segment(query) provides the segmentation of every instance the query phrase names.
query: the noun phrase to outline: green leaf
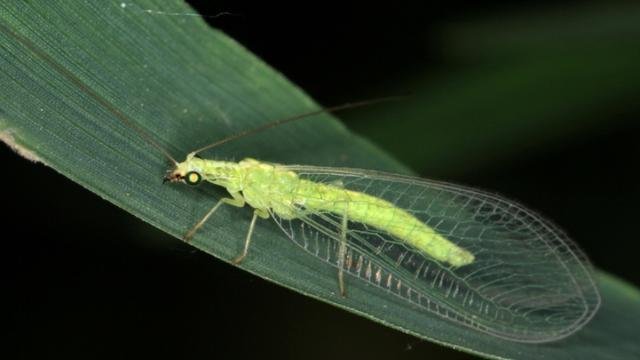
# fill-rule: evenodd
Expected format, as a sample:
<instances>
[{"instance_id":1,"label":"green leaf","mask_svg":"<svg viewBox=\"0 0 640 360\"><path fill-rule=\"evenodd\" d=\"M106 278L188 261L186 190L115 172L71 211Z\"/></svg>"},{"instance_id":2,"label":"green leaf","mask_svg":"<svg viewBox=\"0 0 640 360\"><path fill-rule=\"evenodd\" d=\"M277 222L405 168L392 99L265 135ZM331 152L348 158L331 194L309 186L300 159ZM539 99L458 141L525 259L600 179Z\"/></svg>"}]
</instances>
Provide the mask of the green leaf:
<instances>
[{"instance_id":1,"label":"green leaf","mask_svg":"<svg viewBox=\"0 0 640 360\"><path fill-rule=\"evenodd\" d=\"M148 15L141 9L154 8L170 13L192 12L181 2L140 1L123 7L119 2L15 2L0 3L0 80L0 123L1 139L34 160L38 160L132 214L179 238L209 209L222 192L212 187L187 188L160 184L169 162L121 119L130 119L176 156L242 129L318 107L308 96L228 37L196 18ZM634 334L640 320L640 295L636 289L600 272L599 279L604 301L601 310L583 330L563 341L533 345L506 341L456 325L429 313L410 308L359 283L350 284L348 298L338 296L335 271L288 242L272 223L259 224L249 258L240 267L271 281L413 335L472 353L498 358L632 358L640 353ZM366 141L350 133L332 116L325 115L272 130L263 136L253 136L216 150L215 157L239 159L249 155L268 161L333 166L354 166L406 173L406 169ZM240 252L251 212L223 207L194 240L194 246L226 262Z\"/></svg>"},{"instance_id":2,"label":"green leaf","mask_svg":"<svg viewBox=\"0 0 640 360\"><path fill-rule=\"evenodd\" d=\"M443 54L446 64L459 64L457 68L447 69L445 77L429 68L386 85L386 90L403 94L409 89L415 94L406 101L389 105L381 109L362 109L350 118L350 126L399 158L413 169L428 169L428 174L450 174L471 171L476 168L524 156L534 147L549 147L565 142L568 136L578 138L604 131L617 119L602 116L603 109L634 108L640 88L640 72L636 71L640 58L640 6L635 2L589 2L584 4L543 7L535 11L509 12L497 18L454 22L442 28ZM383 121L370 121L373 114L379 118L394 118L394 127ZM439 151L421 151L426 142L433 149L446 149L446 155Z\"/></svg>"}]
</instances>

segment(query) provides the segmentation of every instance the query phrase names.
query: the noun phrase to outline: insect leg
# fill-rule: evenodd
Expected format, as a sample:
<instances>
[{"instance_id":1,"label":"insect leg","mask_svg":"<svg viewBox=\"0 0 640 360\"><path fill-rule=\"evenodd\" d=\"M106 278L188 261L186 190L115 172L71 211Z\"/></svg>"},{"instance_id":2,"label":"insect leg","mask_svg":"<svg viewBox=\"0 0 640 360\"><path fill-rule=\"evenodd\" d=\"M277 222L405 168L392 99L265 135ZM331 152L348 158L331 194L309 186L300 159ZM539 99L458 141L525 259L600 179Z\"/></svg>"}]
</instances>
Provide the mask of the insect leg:
<instances>
[{"instance_id":1,"label":"insect leg","mask_svg":"<svg viewBox=\"0 0 640 360\"><path fill-rule=\"evenodd\" d=\"M233 198L224 198L220 199L206 215L188 231L184 237L184 241L188 242L191 240L195 233L209 218L222 204L227 204L238 207L243 207L245 203L244 197L238 193L229 193Z\"/></svg>"},{"instance_id":2,"label":"insect leg","mask_svg":"<svg viewBox=\"0 0 640 360\"><path fill-rule=\"evenodd\" d=\"M254 209L254 213L250 225L245 241L243 252L238 256L232 260L232 263L237 265L246 257L249 248L252 235L257 217L265 219L269 219L269 214L266 210L262 209Z\"/></svg>"},{"instance_id":3,"label":"insect leg","mask_svg":"<svg viewBox=\"0 0 640 360\"><path fill-rule=\"evenodd\" d=\"M338 250L338 278L339 288L341 296L346 297L346 291L344 281L344 268L346 257L346 252L348 221L346 211L342 218L341 229L340 233L341 237L340 246Z\"/></svg>"}]
</instances>

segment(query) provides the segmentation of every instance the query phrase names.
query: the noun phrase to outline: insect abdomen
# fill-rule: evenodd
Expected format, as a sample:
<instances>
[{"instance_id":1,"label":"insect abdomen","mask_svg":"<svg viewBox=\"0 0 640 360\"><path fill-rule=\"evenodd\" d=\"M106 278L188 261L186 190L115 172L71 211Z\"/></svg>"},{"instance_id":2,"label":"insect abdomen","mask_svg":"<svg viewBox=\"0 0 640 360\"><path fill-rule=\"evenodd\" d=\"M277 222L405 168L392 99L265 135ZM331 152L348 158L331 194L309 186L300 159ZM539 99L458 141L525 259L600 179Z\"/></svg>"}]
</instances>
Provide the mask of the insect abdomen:
<instances>
[{"instance_id":1,"label":"insect abdomen","mask_svg":"<svg viewBox=\"0 0 640 360\"><path fill-rule=\"evenodd\" d=\"M364 193L348 190L335 186L317 183L305 180L299 180L305 183L302 187L307 194L304 203L305 208L312 210L322 210L344 215L351 221L360 222L384 231L402 240L439 261L446 262L454 266L461 266L469 264L475 260L473 254L451 242L411 214L387 201Z\"/></svg>"}]
</instances>

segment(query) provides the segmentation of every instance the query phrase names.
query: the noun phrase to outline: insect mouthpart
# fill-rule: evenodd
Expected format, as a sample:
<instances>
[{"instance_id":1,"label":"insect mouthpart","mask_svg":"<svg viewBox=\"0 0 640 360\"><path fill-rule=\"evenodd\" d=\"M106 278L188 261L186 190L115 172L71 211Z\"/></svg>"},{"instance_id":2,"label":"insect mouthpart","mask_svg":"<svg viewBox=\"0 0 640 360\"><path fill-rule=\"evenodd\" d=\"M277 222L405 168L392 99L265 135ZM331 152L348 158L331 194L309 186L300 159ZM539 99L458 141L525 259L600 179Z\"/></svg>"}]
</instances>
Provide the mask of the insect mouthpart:
<instances>
[{"instance_id":1,"label":"insect mouthpart","mask_svg":"<svg viewBox=\"0 0 640 360\"><path fill-rule=\"evenodd\" d=\"M183 176L174 170L169 170L163 179L163 184L167 182L173 183L174 182L178 182L183 180Z\"/></svg>"},{"instance_id":2,"label":"insect mouthpart","mask_svg":"<svg viewBox=\"0 0 640 360\"><path fill-rule=\"evenodd\" d=\"M195 171L190 171L183 175L178 169L171 171L167 173L163 180L163 184L167 182L181 182L185 183L189 185L198 185L203 179L201 174Z\"/></svg>"}]
</instances>

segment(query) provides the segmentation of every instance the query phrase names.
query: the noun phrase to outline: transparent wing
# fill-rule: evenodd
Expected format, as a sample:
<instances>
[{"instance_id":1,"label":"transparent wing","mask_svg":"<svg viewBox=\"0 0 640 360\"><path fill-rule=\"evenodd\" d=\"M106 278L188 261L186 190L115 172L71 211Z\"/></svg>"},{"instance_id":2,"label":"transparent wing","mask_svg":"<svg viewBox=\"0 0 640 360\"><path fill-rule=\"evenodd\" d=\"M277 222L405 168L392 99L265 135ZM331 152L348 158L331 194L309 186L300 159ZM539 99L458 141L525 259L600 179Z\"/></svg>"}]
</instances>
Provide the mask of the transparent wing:
<instances>
[{"instance_id":1,"label":"transparent wing","mask_svg":"<svg viewBox=\"0 0 640 360\"><path fill-rule=\"evenodd\" d=\"M343 266L345 273L382 289L437 315L499 337L524 342L543 342L562 338L578 330L589 321L599 307L600 297L592 275L592 268L585 256L558 228L535 213L514 202L492 194L450 184L363 170L292 166L285 166L304 179L320 183L338 184L343 188L368 194L386 200L410 213L451 241L475 255L474 263L456 268L437 261L383 230L352 221L348 222L346 253L342 261L338 255L341 239L342 215L323 211L314 211L301 207L296 209L297 219L285 220L272 213L278 224L291 240L309 253L334 266Z\"/></svg>"}]
</instances>

